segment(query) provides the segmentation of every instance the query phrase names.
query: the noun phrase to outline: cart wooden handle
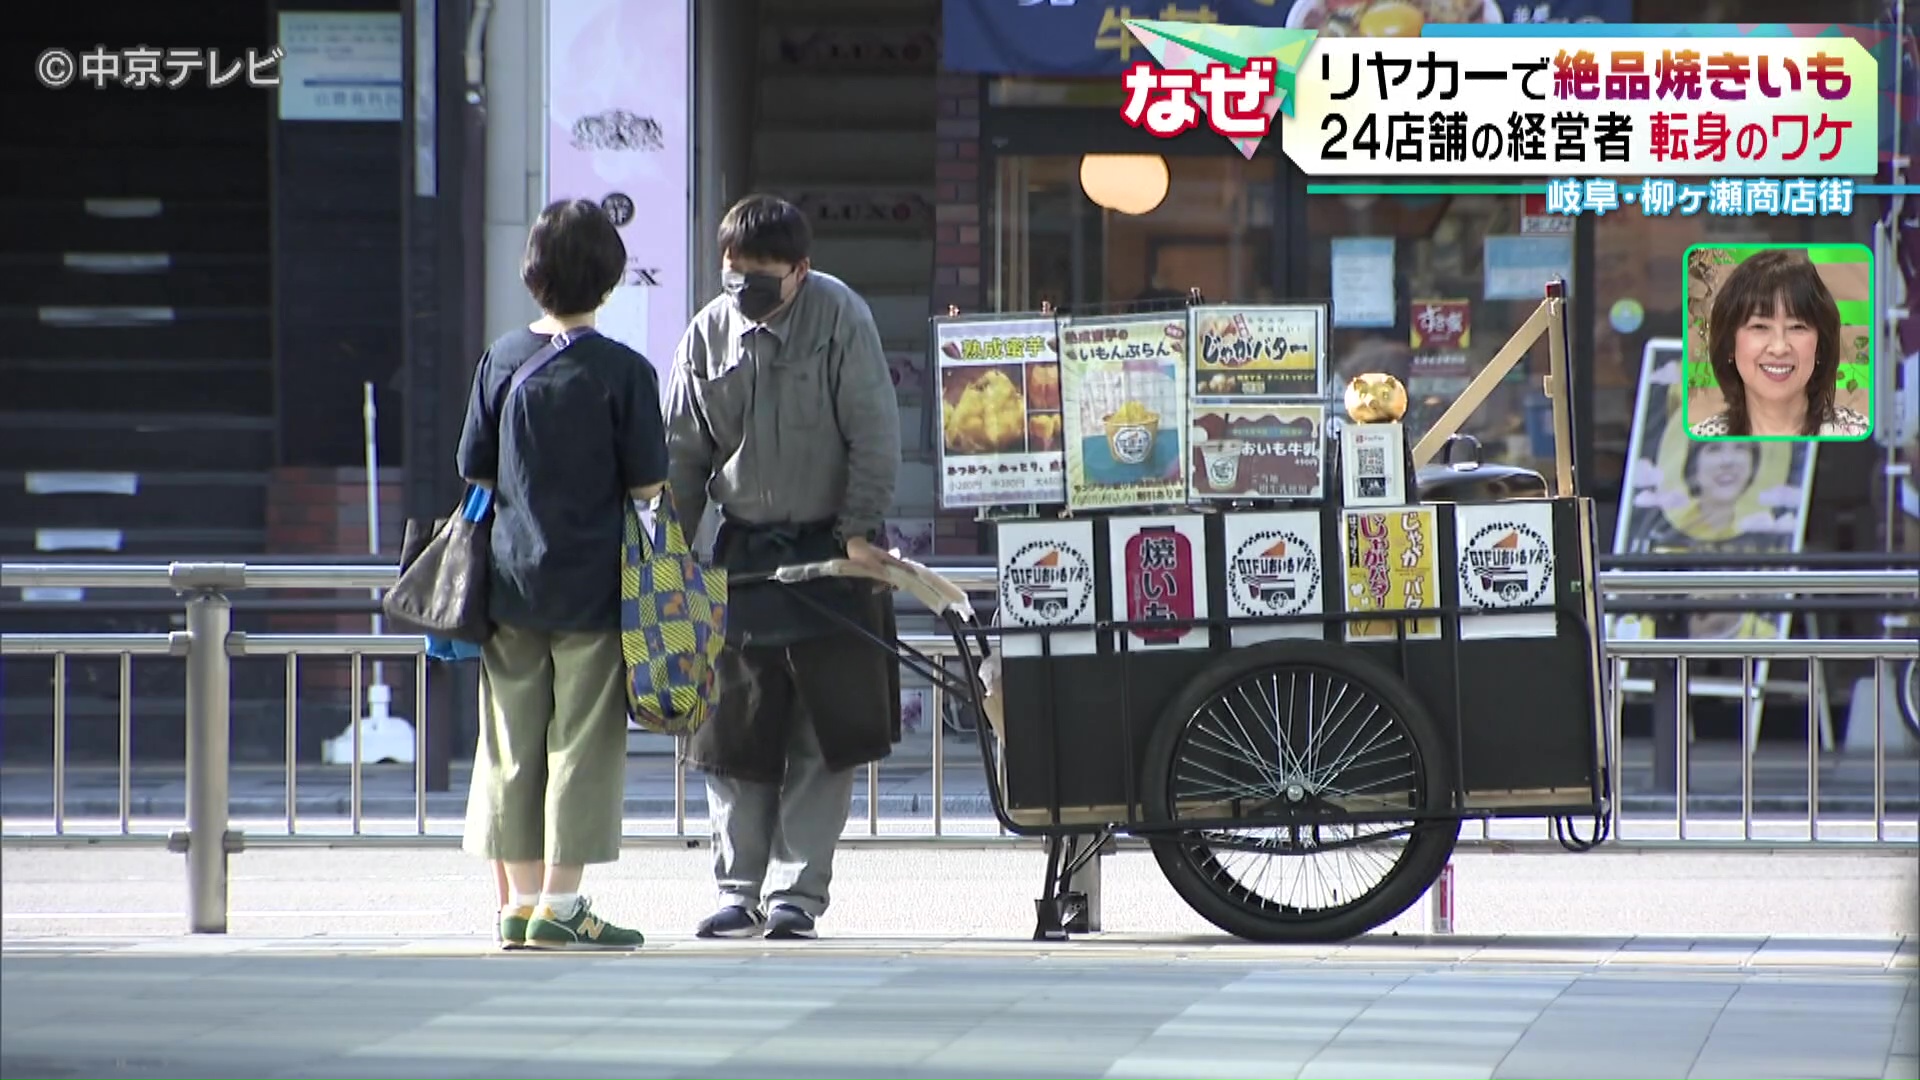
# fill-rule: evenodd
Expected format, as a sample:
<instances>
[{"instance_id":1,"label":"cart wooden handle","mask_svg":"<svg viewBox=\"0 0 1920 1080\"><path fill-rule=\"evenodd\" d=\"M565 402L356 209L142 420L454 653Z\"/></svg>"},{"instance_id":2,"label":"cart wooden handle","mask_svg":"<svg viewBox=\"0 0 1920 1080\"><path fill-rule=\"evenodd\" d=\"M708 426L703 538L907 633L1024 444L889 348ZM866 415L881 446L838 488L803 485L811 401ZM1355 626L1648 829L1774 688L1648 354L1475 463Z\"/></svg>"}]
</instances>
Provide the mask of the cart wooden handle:
<instances>
[{"instance_id":1,"label":"cart wooden handle","mask_svg":"<svg viewBox=\"0 0 1920 1080\"><path fill-rule=\"evenodd\" d=\"M774 571L733 575L732 581L742 586L770 583L790 584L829 578L860 578L880 582L898 591L910 593L937 616L956 615L963 623L973 623L974 611L968 594L936 571L912 560L886 554L879 565L843 559L785 566ZM1006 737L1004 699L1000 686L1000 664L997 651L985 657L976 674L980 682L979 704L996 738L1003 743Z\"/></svg>"},{"instance_id":2,"label":"cart wooden handle","mask_svg":"<svg viewBox=\"0 0 1920 1080\"><path fill-rule=\"evenodd\" d=\"M786 566L765 574L743 574L733 577L740 585L747 585L767 581L790 584L827 578L861 578L878 582L915 597L937 616L953 613L971 620L973 609L966 592L932 569L911 560L885 554L878 565L847 559L838 559Z\"/></svg>"}]
</instances>

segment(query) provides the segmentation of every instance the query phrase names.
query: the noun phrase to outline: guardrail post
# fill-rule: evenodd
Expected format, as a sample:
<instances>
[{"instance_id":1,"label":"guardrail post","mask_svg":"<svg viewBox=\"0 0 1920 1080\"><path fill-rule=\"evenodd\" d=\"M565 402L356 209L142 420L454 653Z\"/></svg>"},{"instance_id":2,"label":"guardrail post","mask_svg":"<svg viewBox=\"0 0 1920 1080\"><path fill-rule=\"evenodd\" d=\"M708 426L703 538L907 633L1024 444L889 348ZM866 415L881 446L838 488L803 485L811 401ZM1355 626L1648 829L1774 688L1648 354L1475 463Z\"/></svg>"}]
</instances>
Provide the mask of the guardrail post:
<instances>
[{"instance_id":1,"label":"guardrail post","mask_svg":"<svg viewBox=\"0 0 1920 1080\"><path fill-rule=\"evenodd\" d=\"M244 585L245 567L235 564L174 564L170 571L176 587L188 596L186 615L186 834L174 837L173 849L184 850L187 864L189 932L199 934L224 934L228 928L228 855L238 849L237 838L229 834L229 795L231 700L230 656L231 604L224 591Z\"/></svg>"},{"instance_id":2,"label":"guardrail post","mask_svg":"<svg viewBox=\"0 0 1920 1080\"><path fill-rule=\"evenodd\" d=\"M428 678L427 706L417 721L424 731L425 789L430 792L447 792L451 790L451 765L456 732L465 729L458 721L459 717L477 718L479 714L477 676L458 671L459 667L477 667L477 665L442 665L442 671Z\"/></svg>"},{"instance_id":3,"label":"guardrail post","mask_svg":"<svg viewBox=\"0 0 1920 1080\"><path fill-rule=\"evenodd\" d=\"M1679 741L1687 736L1681 729L1681 719L1675 699L1678 679L1678 660L1672 663L1656 662L1652 678L1651 716L1652 754L1652 778L1655 792L1678 791L1678 767ZM1662 626L1662 636L1684 637L1684 633L1670 626ZM1616 753L1625 753L1623 747L1616 747Z\"/></svg>"}]
</instances>

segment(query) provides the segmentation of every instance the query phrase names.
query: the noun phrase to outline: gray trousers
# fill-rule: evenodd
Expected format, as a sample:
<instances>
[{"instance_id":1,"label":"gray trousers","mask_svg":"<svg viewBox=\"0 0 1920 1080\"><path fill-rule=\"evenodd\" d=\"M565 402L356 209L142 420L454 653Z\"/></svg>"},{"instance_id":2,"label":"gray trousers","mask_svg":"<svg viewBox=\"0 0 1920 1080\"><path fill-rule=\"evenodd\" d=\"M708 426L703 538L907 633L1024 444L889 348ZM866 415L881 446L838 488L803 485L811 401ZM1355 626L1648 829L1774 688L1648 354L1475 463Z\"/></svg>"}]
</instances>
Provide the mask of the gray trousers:
<instances>
[{"instance_id":1,"label":"gray trousers","mask_svg":"<svg viewBox=\"0 0 1920 1080\"><path fill-rule=\"evenodd\" d=\"M709 774L706 779L709 811L713 830L714 872L722 903L757 910L779 904L792 905L817 918L827 909L835 848L849 818L855 769L831 771L823 758L813 726L804 709L797 709L789 726L786 774L782 783L762 783Z\"/></svg>"}]
</instances>

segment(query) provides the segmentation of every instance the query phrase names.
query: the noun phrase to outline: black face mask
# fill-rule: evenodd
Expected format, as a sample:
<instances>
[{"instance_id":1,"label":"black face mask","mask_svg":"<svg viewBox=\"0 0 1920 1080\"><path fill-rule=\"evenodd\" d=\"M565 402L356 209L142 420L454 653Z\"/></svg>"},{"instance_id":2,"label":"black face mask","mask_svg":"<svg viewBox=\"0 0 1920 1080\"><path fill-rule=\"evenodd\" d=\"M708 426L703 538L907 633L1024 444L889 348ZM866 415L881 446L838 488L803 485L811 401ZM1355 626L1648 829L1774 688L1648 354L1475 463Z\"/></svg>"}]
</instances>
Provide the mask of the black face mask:
<instances>
[{"instance_id":1,"label":"black face mask","mask_svg":"<svg viewBox=\"0 0 1920 1080\"><path fill-rule=\"evenodd\" d=\"M751 321L760 321L777 309L782 302L781 289L786 275L767 273L729 273L723 276L723 286L742 315Z\"/></svg>"}]
</instances>

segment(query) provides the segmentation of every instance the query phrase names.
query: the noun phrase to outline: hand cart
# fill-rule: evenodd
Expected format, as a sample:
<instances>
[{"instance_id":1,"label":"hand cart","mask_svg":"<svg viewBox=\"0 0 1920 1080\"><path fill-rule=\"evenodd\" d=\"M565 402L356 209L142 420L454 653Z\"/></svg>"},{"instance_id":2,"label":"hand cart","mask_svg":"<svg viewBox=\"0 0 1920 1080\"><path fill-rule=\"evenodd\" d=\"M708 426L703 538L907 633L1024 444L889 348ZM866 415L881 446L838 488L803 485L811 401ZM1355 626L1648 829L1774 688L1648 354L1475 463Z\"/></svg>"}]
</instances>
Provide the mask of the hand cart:
<instances>
[{"instance_id":1,"label":"hand cart","mask_svg":"<svg viewBox=\"0 0 1920 1080\"><path fill-rule=\"evenodd\" d=\"M1321 611L1266 617L1225 616L1228 578L1248 584L1228 535L1265 511L1146 516L1187 537L1206 573L1207 615L1129 622L1104 586L1140 518L1026 522L1027 530L1082 529L1091 558L1072 568L1053 561L1046 581L1002 572L1000 602L1075 609L1061 626L984 625L966 594L934 572L902 559L877 568L844 560L787 568L754 578L792 584L828 576L870 577L917 596L940 618L958 653L958 672L908 646L863 633L973 710L996 817L1007 832L1046 839L1047 863L1034 937L1065 938L1085 901L1069 892L1070 878L1117 835L1146 839L1171 886L1198 914L1232 935L1263 942L1338 942L1380 927L1409 908L1444 872L1465 819L1547 818L1568 850L1587 850L1605 839L1610 772L1604 725L1593 503L1572 493L1563 341L1564 298L1554 291L1410 456L1416 468L1431 461L1462 421L1541 335L1550 338L1558 466L1556 497L1485 504L1425 503L1377 512L1380 517L1419 513L1437 565L1438 602L1412 610L1344 610L1345 588L1329 589ZM1466 560L1493 507L1525 507L1536 578L1524 597L1501 577L1505 563ZM1326 559L1281 570L1347 581L1334 557L1364 511L1328 506L1284 512ZM1021 542L1015 523L1001 524L1001 549ZM1282 572L1259 587L1289 588ZM1350 627L1365 621L1371 631L1358 642ZM1574 825L1580 817L1594 822L1584 838Z\"/></svg>"}]
</instances>

